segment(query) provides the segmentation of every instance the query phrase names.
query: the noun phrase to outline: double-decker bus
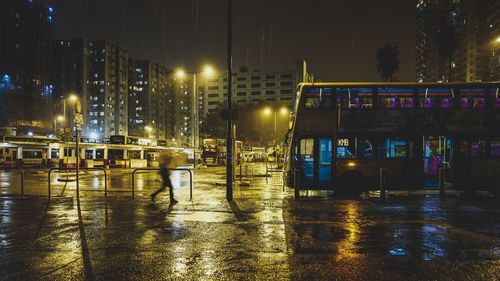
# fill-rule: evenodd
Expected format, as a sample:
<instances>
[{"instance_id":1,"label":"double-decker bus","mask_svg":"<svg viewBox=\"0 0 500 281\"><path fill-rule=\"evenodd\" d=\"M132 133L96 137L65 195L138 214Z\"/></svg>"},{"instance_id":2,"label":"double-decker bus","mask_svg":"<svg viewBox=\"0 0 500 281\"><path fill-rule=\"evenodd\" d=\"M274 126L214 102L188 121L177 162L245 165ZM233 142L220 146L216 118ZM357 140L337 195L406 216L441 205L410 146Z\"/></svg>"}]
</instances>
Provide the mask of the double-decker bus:
<instances>
[{"instance_id":1,"label":"double-decker bus","mask_svg":"<svg viewBox=\"0 0 500 281\"><path fill-rule=\"evenodd\" d=\"M377 187L380 168L386 168L386 186L390 189L410 189L437 188L439 170L444 176L444 187L448 188L472 190L477 189L490 189L496 186L500 172L500 83L300 83L289 125L289 131L286 137L287 149L285 159L284 181L288 187L304 189L330 189L354 194Z\"/></svg>"},{"instance_id":2,"label":"double-decker bus","mask_svg":"<svg viewBox=\"0 0 500 281\"><path fill-rule=\"evenodd\" d=\"M227 148L225 139L208 138L203 140L202 145L202 153L201 157L203 162L206 163L220 165L226 165L226 160ZM241 154L243 150L243 145L241 141L236 140L234 147L235 151L234 156L235 163L239 163L241 158Z\"/></svg>"}]
</instances>

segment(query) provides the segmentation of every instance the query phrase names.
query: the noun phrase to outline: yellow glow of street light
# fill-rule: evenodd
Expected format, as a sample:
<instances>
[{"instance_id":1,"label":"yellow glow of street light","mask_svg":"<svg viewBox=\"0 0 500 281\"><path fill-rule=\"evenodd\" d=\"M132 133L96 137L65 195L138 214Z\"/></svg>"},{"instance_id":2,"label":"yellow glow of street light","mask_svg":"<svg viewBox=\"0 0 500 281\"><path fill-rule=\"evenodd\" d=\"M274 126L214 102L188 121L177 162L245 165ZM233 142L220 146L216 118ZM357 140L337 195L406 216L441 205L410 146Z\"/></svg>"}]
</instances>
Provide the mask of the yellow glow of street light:
<instances>
[{"instance_id":1,"label":"yellow glow of street light","mask_svg":"<svg viewBox=\"0 0 500 281\"><path fill-rule=\"evenodd\" d=\"M271 108L267 107L263 110L263 114L266 116L268 116L272 114L272 112Z\"/></svg>"},{"instance_id":2,"label":"yellow glow of street light","mask_svg":"<svg viewBox=\"0 0 500 281\"><path fill-rule=\"evenodd\" d=\"M154 129L153 128L149 126L146 126L144 127L146 131L150 132Z\"/></svg>"},{"instance_id":3,"label":"yellow glow of street light","mask_svg":"<svg viewBox=\"0 0 500 281\"><path fill-rule=\"evenodd\" d=\"M56 117L56 120L59 122L63 122L65 118L63 117L65 116L59 115Z\"/></svg>"},{"instance_id":4,"label":"yellow glow of street light","mask_svg":"<svg viewBox=\"0 0 500 281\"><path fill-rule=\"evenodd\" d=\"M181 79L185 78L186 74L186 73L183 69L179 69L175 72L175 76L180 79Z\"/></svg>"},{"instance_id":5,"label":"yellow glow of street light","mask_svg":"<svg viewBox=\"0 0 500 281\"><path fill-rule=\"evenodd\" d=\"M209 78L214 76L215 75L215 71L213 67L209 65L205 65L203 71L205 77Z\"/></svg>"},{"instance_id":6,"label":"yellow glow of street light","mask_svg":"<svg viewBox=\"0 0 500 281\"><path fill-rule=\"evenodd\" d=\"M284 107L283 106L280 110L280 114L285 115L289 114L289 112L288 108Z\"/></svg>"},{"instance_id":7,"label":"yellow glow of street light","mask_svg":"<svg viewBox=\"0 0 500 281\"><path fill-rule=\"evenodd\" d=\"M496 43L500 43L500 36L496 38L495 41Z\"/></svg>"},{"instance_id":8,"label":"yellow glow of street light","mask_svg":"<svg viewBox=\"0 0 500 281\"><path fill-rule=\"evenodd\" d=\"M72 94L68 97L69 101L73 102L76 102L78 100L78 96L76 94Z\"/></svg>"}]
</instances>

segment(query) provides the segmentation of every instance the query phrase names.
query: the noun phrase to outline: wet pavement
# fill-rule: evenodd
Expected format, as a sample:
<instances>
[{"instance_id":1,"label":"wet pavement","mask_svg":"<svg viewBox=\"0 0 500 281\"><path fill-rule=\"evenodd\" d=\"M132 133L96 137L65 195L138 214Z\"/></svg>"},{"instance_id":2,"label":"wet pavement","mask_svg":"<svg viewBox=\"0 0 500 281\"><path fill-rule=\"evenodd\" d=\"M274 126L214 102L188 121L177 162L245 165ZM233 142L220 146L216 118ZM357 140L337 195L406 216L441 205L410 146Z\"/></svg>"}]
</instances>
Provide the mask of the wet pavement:
<instances>
[{"instance_id":1,"label":"wet pavement","mask_svg":"<svg viewBox=\"0 0 500 281\"><path fill-rule=\"evenodd\" d=\"M189 179L180 172L173 174L176 196L180 203L169 208L167 193L160 195L156 205L149 204L147 196L159 185L157 173L153 172L137 175L136 198L130 199L131 178L128 170L110 170L108 198L104 197L102 178L97 171L82 174L80 200L76 199L74 183L59 182L60 175L53 175L52 198L47 198L47 174L42 172L26 172L25 197L10 196L19 192L16 172L0 172L0 246L0 280L328 280L500 280L500 211L498 201L488 198L461 199L455 196L445 198L418 196L400 196L382 200L373 197L355 198L316 197L317 192L299 201L293 200L293 191L283 191L280 178L252 177L249 186L235 186L233 203L225 201L224 168L206 168L194 171L193 200L189 202ZM263 173L261 167L255 167L255 174Z\"/></svg>"}]
</instances>

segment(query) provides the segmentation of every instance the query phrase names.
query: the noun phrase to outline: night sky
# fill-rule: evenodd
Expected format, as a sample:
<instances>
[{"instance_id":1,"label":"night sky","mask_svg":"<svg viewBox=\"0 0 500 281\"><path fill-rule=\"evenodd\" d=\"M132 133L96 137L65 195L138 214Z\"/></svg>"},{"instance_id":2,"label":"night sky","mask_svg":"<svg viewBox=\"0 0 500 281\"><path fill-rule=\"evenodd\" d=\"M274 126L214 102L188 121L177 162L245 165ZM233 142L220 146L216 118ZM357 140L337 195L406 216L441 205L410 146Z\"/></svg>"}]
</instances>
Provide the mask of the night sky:
<instances>
[{"instance_id":1,"label":"night sky","mask_svg":"<svg viewBox=\"0 0 500 281\"><path fill-rule=\"evenodd\" d=\"M414 81L415 0L387 0L383 1L363 0L233 0L233 66L236 70L241 66L268 71L292 70L294 60L303 58L308 62L309 70L324 81L380 81L376 70L375 50L388 41L401 49L400 69L395 75L402 81ZM226 69L226 0L49 0L56 10L55 35L58 40L85 35L91 39L106 39L118 44L129 50L129 56L138 59L149 58L170 68L182 66L192 71L201 69L203 63L212 63L217 69Z\"/></svg>"}]
</instances>

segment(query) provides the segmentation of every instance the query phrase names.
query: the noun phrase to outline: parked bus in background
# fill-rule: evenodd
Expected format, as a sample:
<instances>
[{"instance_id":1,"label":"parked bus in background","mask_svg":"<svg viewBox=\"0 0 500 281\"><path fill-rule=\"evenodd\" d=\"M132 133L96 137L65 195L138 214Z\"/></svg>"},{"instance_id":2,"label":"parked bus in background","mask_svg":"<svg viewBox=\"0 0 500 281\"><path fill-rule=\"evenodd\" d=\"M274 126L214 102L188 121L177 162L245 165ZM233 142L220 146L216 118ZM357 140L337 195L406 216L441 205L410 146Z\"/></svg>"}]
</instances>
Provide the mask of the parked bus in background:
<instances>
[{"instance_id":1,"label":"parked bus in background","mask_svg":"<svg viewBox=\"0 0 500 281\"><path fill-rule=\"evenodd\" d=\"M207 139L203 139L202 146L202 159L203 163L209 164L220 165L226 165L226 157L227 153L226 140L224 139L209 138ZM235 141L235 151L234 155L235 163L240 163L241 156L243 149L243 145L241 141Z\"/></svg>"},{"instance_id":2,"label":"parked bus in background","mask_svg":"<svg viewBox=\"0 0 500 281\"><path fill-rule=\"evenodd\" d=\"M286 138L287 143L284 180L287 186L303 189L331 189L346 193L357 194L363 190L377 188L380 168L386 168L386 187L390 189L438 188L438 173L444 173L444 188L469 190L490 189L496 186L500 171L500 83L303 83L298 85L298 92L290 122L289 131Z\"/></svg>"},{"instance_id":3,"label":"parked bus in background","mask_svg":"<svg viewBox=\"0 0 500 281\"><path fill-rule=\"evenodd\" d=\"M225 160L226 146L226 141L223 139L212 138L203 139L202 146L202 161L207 164L222 165L224 158Z\"/></svg>"}]
</instances>

